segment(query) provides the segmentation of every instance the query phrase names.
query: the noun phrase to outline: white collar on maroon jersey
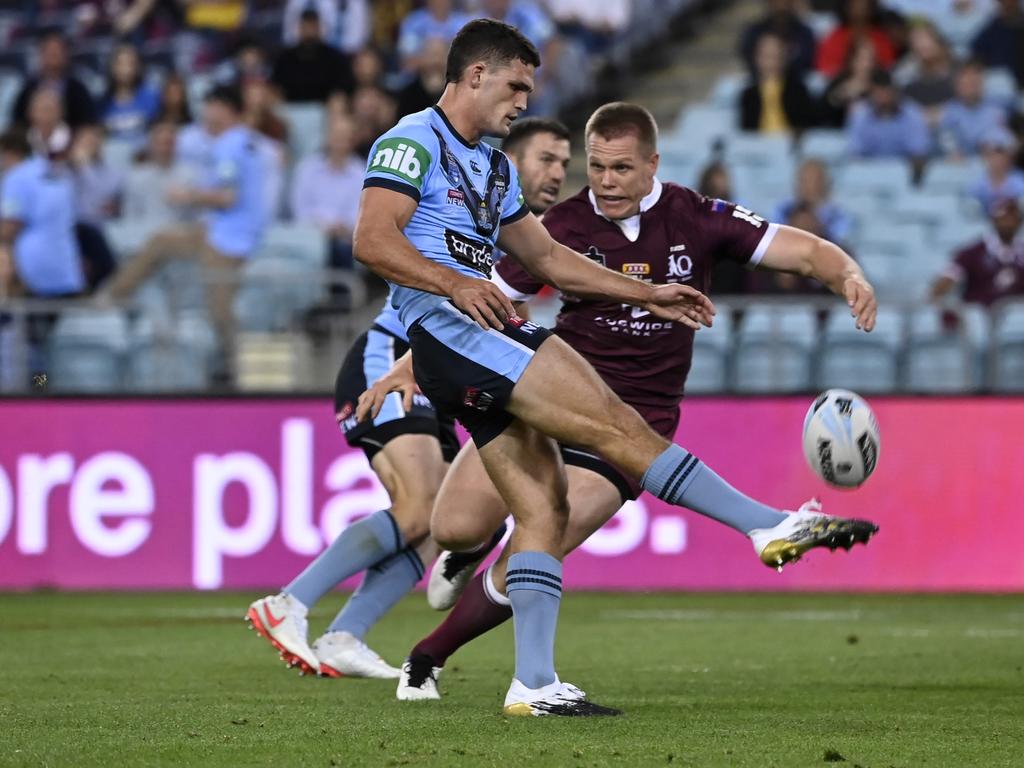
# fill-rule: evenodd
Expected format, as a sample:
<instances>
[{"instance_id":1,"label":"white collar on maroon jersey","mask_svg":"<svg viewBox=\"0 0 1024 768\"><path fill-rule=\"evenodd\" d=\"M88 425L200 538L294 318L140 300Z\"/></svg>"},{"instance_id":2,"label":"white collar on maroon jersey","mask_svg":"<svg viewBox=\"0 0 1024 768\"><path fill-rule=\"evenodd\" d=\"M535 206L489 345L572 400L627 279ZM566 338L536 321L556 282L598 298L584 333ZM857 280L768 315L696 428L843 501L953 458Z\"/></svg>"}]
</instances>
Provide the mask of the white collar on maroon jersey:
<instances>
[{"instance_id":1,"label":"white collar on maroon jersey","mask_svg":"<svg viewBox=\"0 0 1024 768\"><path fill-rule=\"evenodd\" d=\"M610 219L601 212L598 206L592 189L587 192L595 214L616 224L630 242L636 242L640 233L640 215L654 206L658 201L662 192L662 182L655 176L651 192L640 201L640 214L624 219L616 220Z\"/></svg>"},{"instance_id":2,"label":"white collar on maroon jersey","mask_svg":"<svg viewBox=\"0 0 1024 768\"><path fill-rule=\"evenodd\" d=\"M993 256L1002 264L1013 264L1021 260L1024 255L1024 233L1018 233L1010 244L1003 243L996 233L990 231L984 236L984 240L988 253Z\"/></svg>"}]
</instances>

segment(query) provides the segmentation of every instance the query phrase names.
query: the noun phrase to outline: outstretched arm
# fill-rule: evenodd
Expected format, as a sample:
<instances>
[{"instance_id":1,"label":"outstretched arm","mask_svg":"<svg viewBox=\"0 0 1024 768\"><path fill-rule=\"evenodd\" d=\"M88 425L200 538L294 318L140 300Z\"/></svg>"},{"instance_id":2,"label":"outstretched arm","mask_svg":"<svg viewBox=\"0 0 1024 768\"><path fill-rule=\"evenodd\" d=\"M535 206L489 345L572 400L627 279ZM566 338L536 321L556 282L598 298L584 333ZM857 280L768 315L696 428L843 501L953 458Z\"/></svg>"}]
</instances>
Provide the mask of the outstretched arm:
<instances>
[{"instance_id":1,"label":"outstretched arm","mask_svg":"<svg viewBox=\"0 0 1024 768\"><path fill-rule=\"evenodd\" d=\"M703 325L710 325L714 314L714 308L709 299L696 289L678 284L666 285L653 285L609 270L554 240L536 217L530 214L512 224L502 227L499 239L499 247L519 260L529 271L545 282L573 295L584 297L606 298L641 307L663 318L681 322L695 329Z\"/></svg>"},{"instance_id":2,"label":"outstretched arm","mask_svg":"<svg viewBox=\"0 0 1024 768\"><path fill-rule=\"evenodd\" d=\"M512 304L494 284L487 280L467 277L422 255L402 232L414 213L418 203L410 196L383 187L368 187L363 190L353 239L354 257L381 277L391 282L451 298L453 303L485 328L492 327L501 329L505 321L514 314Z\"/></svg>"},{"instance_id":3,"label":"outstretched arm","mask_svg":"<svg viewBox=\"0 0 1024 768\"><path fill-rule=\"evenodd\" d=\"M858 264L838 246L813 234L788 226L781 225L762 257L759 266L777 271L790 272L815 279L846 300L856 321L856 327L869 332L874 328L877 308L874 290Z\"/></svg>"}]
</instances>

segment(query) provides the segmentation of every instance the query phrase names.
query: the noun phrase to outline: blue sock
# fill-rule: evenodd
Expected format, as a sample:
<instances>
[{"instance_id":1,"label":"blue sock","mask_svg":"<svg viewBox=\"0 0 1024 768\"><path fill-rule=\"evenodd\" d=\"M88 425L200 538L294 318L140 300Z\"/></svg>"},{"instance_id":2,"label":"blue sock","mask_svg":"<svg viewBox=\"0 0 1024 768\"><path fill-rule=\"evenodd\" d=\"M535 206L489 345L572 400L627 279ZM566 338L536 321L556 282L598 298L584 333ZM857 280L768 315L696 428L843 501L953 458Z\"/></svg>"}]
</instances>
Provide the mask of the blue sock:
<instances>
[{"instance_id":1,"label":"blue sock","mask_svg":"<svg viewBox=\"0 0 1024 768\"><path fill-rule=\"evenodd\" d=\"M643 488L664 501L677 506L684 506L727 525L745 534L754 529L773 527L786 517L784 513L751 499L734 488L701 461L681 447L673 444L657 457L641 478L641 484Z\"/></svg>"},{"instance_id":2,"label":"blue sock","mask_svg":"<svg viewBox=\"0 0 1024 768\"><path fill-rule=\"evenodd\" d=\"M408 547L367 569L362 582L330 625L328 631L344 631L362 639L370 628L416 585L424 573L424 566L418 554L413 548Z\"/></svg>"},{"instance_id":3,"label":"blue sock","mask_svg":"<svg viewBox=\"0 0 1024 768\"><path fill-rule=\"evenodd\" d=\"M557 678L554 665L554 646L561 595L562 563L545 552L528 551L513 554L508 561L506 581L506 589L513 611L515 642L515 678L528 688L539 688L554 682Z\"/></svg>"},{"instance_id":4,"label":"blue sock","mask_svg":"<svg viewBox=\"0 0 1024 768\"><path fill-rule=\"evenodd\" d=\"M391 514L386 510L381 510L351 525L297 577L283 589L310 609L325 594L347 578L368 568L405 547L405 542Z\"/></svg>"}]
</instances>

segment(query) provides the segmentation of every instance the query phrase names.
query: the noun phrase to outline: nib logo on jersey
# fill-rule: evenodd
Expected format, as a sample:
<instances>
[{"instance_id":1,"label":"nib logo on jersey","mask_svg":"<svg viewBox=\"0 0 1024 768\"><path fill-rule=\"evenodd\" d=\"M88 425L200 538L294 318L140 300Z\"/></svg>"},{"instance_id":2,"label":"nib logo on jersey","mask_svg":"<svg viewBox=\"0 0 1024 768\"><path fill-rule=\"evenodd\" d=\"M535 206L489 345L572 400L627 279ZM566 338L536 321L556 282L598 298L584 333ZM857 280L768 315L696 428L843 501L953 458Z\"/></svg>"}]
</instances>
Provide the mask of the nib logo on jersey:
<instances>
[{"instance_id":1,"label":"nib logo on jersey","mask_svg":"<svg viewBox=\"0 0 1024 768\"><path fill-rule=\"evenodd\" d=\"M388 138L379 142L370 165L370 171L384 172L397 177L413 185L418 189L422 188L424 173L430 163L430 155L424 147L413 140L400 138Z\"/></svg>"}]
</instances>

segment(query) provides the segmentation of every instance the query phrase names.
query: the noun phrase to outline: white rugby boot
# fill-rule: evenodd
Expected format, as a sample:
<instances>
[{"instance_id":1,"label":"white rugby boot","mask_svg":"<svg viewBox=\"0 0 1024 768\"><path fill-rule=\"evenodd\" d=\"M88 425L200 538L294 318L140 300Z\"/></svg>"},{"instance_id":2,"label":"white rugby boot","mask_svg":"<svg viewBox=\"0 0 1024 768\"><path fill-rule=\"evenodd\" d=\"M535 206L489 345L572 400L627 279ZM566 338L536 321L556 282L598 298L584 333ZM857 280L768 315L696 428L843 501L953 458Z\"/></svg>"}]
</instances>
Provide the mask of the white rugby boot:
<instances>
[{"instance_id":1,"label":"white rugby boot","mask_svg":"<svg viewBox=\"0 0 1024 768\"><path fill-rule=\"evenodd\" d=\"M307 608L293 597L283 592L257 600L250 605L245 617L250 626L273 645L279 652L282 660L289 666L297 667L301 674L319 675L319 661L307 641Z\"/></svg>"},{"instance_id":2,"label":"white rugby boot","mask_svg":"<svg viewBox=\"0 0 1024 768\"><path fill-rule=\"evenodd\" d=\"M772 528L754 529L748 534L759 557L765 565L776 568L780 573L785 564L798 561L809 549L824 547L834 550L839 547L848 550L856 543L866 544L878 530L878 526L865 520L843 518L827 515L821 512L821 504L816 498L804 503L796 512L790 512L785 519Z\"/></svg>"},{"instance_id":3,"label":"white rugby boot","mask_svg":"<svg viewBox=\"0 0 1024 768\"><path fill-rule=\"evenodd\" d=\"M508 528L503 522L500 527L482 548L471 553L445 551L435 560L428 583L427 594L428 604L436 610L448 610L454 605L474 575L478 566L500 542Z\"/></svg>"},{"instance_id":4,"label":"white rugby boot","mask_svg":"<svg viewBox=\"0 0 1024 768\"><path fill-rule=\"evenodd\" d=\"M408 659L402 664L396 695L397 699L403 701L414 701L437 700L441 698L437 683L443 668L434 666L431 657L424 655L419 655Z\"/></svg>"},{"instance_id":5,"label":"white rugby boot","mask_svg":"<svg viewBox=\"0 0 1024 768\"><path fill-rule=\"evenodd\" d=\"M387 679L399 678L400 670L390 665L362 641L350 633L342 631L326 632L313 643L312 649L318 660L321 675L331 677L349 677Z\"/></svg>"},{"instance_id":6,"label":"white rugby boot","mask_svg":"<svg viewBox=\"0 0 1024 768\"><path fill-rule=\"evenodd\" d=\"M504 703L503 714L511 716L567 716L571 717L594 716L614 716L623 714L621 710L602 706L588 700L584 691L571 684L562 682L557 679L552 683L537 689L529 689L517 679L513 679Z\"/></svg>"}]
</instances>

